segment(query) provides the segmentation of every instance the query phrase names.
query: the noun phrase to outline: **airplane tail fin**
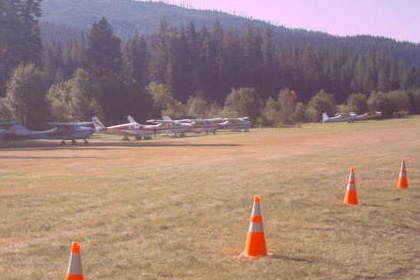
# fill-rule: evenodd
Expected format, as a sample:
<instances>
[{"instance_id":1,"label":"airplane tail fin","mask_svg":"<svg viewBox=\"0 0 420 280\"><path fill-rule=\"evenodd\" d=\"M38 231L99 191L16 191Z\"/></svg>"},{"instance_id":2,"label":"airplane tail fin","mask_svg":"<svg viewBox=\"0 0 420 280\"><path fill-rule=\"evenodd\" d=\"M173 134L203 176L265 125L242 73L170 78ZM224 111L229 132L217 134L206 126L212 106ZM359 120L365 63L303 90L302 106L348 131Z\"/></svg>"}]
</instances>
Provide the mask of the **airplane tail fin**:
<instances>
[{"instance_id":1,"label":"airplane tail fin","mask_svg":"<svg viewBox=\"0 0 420 280\"><path fill-rule=\"evenodd\" d=\"M329 118L326 112L323 112L322 115L322 121L324 122L329 119Z\"/></svg>"},{"instance_id":2,"label":"airplane tail fin","mask_svg":"<svg viewBox=\"0 0 420 280\"><path fill-rule=\"evenodd\" d=\"M103 123L102 123L98 117L92 117L92 119L94 126L96 132L106 131L107 129Z\"/></svg>"},{"instance_id":3,"label":"airplane tail fin","mask_svg":"<svg viewBox=\"0 0 420 280\"><path fill-rule=\"evenodd\" d=\"M136 122L132 116L130 115L128 115L127 118L128 122L131 123L136 123Z\"/></svg>"}]
</instances>

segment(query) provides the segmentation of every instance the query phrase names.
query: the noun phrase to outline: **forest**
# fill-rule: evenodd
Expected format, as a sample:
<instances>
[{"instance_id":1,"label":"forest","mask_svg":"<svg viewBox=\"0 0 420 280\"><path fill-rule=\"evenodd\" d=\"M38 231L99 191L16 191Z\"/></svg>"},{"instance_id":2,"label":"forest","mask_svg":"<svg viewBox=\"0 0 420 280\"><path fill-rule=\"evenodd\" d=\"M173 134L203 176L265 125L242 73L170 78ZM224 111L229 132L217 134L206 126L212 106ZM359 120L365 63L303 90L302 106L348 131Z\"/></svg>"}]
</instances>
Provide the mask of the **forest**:
<instances>
[{"instance_id":1,"label":"forest","mask_svg":"<svg viewBox=\"0 0 420 280\"><path fill-rule=\"evenodd\" d=\"M85 31L79 29L39 22L42 13L40 0L6 0L0 2L0 52L0 122L14 118L28 125L35 125L49 121L85 121L96 115L101 117L108 123L122 123L127 114L141 120L168 115L173 118L192 117L232 117L249 116L254 122L265 125L276 125L280 123L319 121L324 111L331 115L339 111L362 113L375 110L382 111L385 118L420 112L420 71L417 62L397 55L378 43L365 50L366 37L354 38L347 43L337 39L335 44L293 42L290 38L283 41L269 23L262 28L249 21L245 30L226 29L217 19L211 28L203 26L198 29L193 21L182 27L170 25L166 19L162 17L158 33L144 35L137 32L132 36L123 40L114 33L113 27L105 16ZM68 34L71 29L72 36L51 36L52 27L56 30L55 34ZM420 46L414 46L418 57L420 52Z\"/></svg>"}]
</instances>

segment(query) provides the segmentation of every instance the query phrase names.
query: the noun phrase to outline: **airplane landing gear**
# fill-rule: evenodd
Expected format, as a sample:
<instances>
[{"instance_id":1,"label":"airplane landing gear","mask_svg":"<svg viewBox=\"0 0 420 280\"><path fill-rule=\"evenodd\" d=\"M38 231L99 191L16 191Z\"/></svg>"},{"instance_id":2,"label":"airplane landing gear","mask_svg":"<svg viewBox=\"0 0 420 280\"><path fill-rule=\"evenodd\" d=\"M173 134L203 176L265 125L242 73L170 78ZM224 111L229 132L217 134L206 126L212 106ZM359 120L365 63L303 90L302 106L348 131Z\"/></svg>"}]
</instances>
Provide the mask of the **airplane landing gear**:
<instances>
[{"instance_id":1,"label":"airplane landing gear","mask_svg":"<svg viewBox=\"0 0 420 280\"><path fill-rule=\"evenodd\" d=\"M76 140L73 139L71 143L72 146L76 146L77 144Z\"/></svg>"},{"instance_id":2,"label":"airplane landing gear","mask_svg":"<svg viewBox=\"0 0 420 280\"><path fill-rule=\"evenodd\" d=\"M61 141L60 146L66 146L66 143L63 139L62 142Z\"/></svg>"},{"instance_id":3,"label":"airplane landing gear","mask_svg":"<svg viewBox=\"0 0 420 280\"><path fill-rule=\"evenodd\" d=\"M86 138L84 141L84 145L90 145L88 141L87 140Z\"/></svg>"}]
</instances>

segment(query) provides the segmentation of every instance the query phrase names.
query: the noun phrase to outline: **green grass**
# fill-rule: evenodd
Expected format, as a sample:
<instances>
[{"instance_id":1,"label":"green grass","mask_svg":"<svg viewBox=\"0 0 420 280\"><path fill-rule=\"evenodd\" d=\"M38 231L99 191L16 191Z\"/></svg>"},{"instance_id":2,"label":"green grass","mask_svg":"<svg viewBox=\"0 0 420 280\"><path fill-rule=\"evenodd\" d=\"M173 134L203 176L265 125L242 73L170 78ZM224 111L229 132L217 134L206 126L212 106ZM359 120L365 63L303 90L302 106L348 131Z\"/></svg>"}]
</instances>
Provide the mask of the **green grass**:
<instances>
[{"instance_id":1,"label":"green grass","mask_svg":"<svg viewBox=\"0 0 420 280\"><path fill-rule=\"evenodd\" d=\"M2 226L0 230L0 279L63 279L66 273L71 241L80 240L84 275L87 279L418 279L420 275L420 232L419 183L420 153L419 142L420 117L406 119L304 126L299 129L257 129L248 133L228 133L172 139L160 138L149 141L124 142L109 136L95 136L90 146L60 147L53 141L29 141L0 143L0 207ZM274 253L275 257L241 261L237 256L244 247L254 194L261 195L261 206L268 251ZM359 206L345 206L342 202L351 165L355 167ZM407 159L409 190L395 190L402 157Z\"/></svg>"}]
</instances>

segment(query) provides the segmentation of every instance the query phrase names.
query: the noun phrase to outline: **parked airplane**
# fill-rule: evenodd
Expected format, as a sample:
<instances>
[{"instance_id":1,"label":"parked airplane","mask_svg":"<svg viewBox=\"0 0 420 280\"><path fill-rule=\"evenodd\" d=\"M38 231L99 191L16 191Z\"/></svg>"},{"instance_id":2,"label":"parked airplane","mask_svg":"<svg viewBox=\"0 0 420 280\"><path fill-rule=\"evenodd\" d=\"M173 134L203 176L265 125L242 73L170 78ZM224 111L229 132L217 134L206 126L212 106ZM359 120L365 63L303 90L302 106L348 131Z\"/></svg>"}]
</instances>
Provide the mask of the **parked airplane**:
<instances>
[{"instance_id":1,"label":"parked airplane","mask_svg":"<svg viewBox=\"0 0 420 280\"><path fill-rule=\"evenodd\" d=\"M156 133L158 132L159 128L160 125L146 125L137 123L133 117L129 115L127 117L128 122L131 123L135 123L145 129L151 129L154 131L154 135L156 138ZM151 139L150 135L146 135L148 136L144 136L144 139Z\"/></svg>"},{"instance_id":2,"label":"parked airplane","mask_svg":"<svg viewBox=\"0 0 420 280\"><path fill-rule=\"evenodd\" d=\"M55 127L48 130L41 131L26 129L19 121L13 120L7 123L1 123L0 125L6 126L10 127L11 131L10 133L14 139L35 139L58 140L62 140L61 145L66 145L65 140L71 140L72 146L77 144L76 139L84 139L84 144L89 144L87 140L93 133L94 129L91 127L82 126L92 123L49 123L49 125Z\"/></svg>"},{"instance_id":3,"label":"parked airplane","mask_svg":"<svg viewBox=\"0 0 420 280\"><path fill-rule=\"evenodd\" d=\"M357 115L353 112L347 113L337 113L332 117L328 117L327 113L325 112L323 113L322 114L322 121L323 123L332 122L353 122L355 119Z\"/></svg>"},{"instance_id":4,"label":"parked airplane","mask_svg":"<svg viewBox=\"0 0 420 280\"><path fill-rule=\"evenodd\" d=\"M195 133L207 133L211 132L214 134L215 134L218 128L218 123L215 122L216 119L206 119L198 118L196 119L192 119L190 120L191 124L191 131Z\"/></svg>"},{"instance_id":5,"label":"parked airplane","mask_svg":"<svg viewBox=\"0 0 420 280\"><path fill-rule=\"evenodd\" d=\"M224 122L218 124L219 128L221 129L225 129L233 131L241 131L242 129L245 131L249 131L249 128L252 126L252 122L248 120L248 117L243 117L241 118L223 118Z\"/></svg>"},{"instance_id":6,"label":"parked airplane","mask_svg":"<svg viewBox=\"0 0 420 280\"><path fill-rule=\"evenodd\" d=\"M173 120L169 117L164 115L162 120L155 120L153 119L145 121L148 123L153 123L158 124L159 128L159 133L163 134L167 136L178 136L178 135L182 137L185 136L185 133L191 131L191 129L192 125L191 120L187 119L177 120Z\"/></svg>"},{"instance_id":7,"label":"parked airplane","mask_svg":"<svg viewBox=\"0 0 420 280\"><path fill-rule=\"evenodd\" d=\"M327 122L341 122L345 121L350 122L366 120L378 118L382 116L381 112L376 111L374 112L369 112L361 115L357 115L357 114L353 112L347 113L338 113L333 117L329 118L326 112L325 111L322 115L322 119L324 123Z\"/></svg>"},{"instance_id":8,"label":"parked airplane","mask_svg":"<svg viewBox=\"0 0 420 280\"><path fill-rule=\"evenodd\" d=\"M129 140L128 136L133 136L136 140L140 140L143 136L144 139L150 139L152 134L153 135L157 133L157 127L141 125L135 122L131 122L124 124L117 125L106 127L97 117L93 117L92 120L94 124L95 130L97 132L115 134L124 136L123 140Z\"/></svg>"}]
</instances>

